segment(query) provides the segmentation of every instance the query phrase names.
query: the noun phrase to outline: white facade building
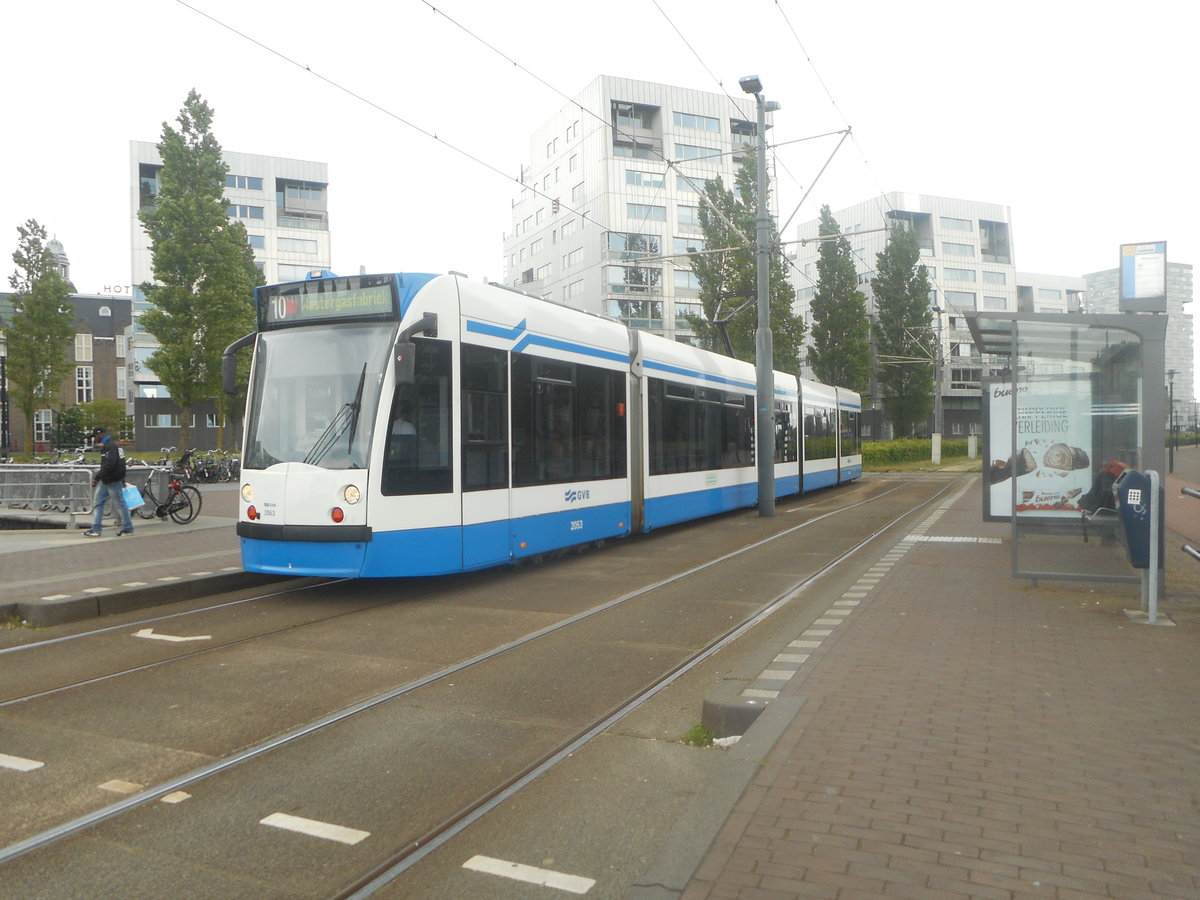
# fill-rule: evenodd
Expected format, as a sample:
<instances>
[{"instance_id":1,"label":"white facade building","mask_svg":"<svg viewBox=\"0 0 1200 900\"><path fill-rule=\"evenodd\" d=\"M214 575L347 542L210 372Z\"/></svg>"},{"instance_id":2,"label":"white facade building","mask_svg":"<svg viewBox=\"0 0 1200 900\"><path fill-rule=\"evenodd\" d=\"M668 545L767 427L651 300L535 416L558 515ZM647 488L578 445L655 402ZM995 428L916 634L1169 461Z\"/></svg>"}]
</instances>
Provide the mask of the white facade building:
<instances>
[{"instance_id":1,"label":"white facade building","mask_svg":"<svg viewBox=\"0 0 1200 900\"><path fill-rule=\"evenodd\" d=\"M244 223L256 261L266 283L303 279L311 270L329 268L331 257L327 199L328 171L325 163L223 151L223 157L228 167L225 192L229 216ZM162 161L155 142L130 141L130 191L131 267L134 290L134 317L130 382L133 387L131 401L138 397L166 397L165 391L145 362L157 347L155 340L138 327L137 318L148 306L139 285L153 280L150 240L138 217L139 210L153 204L158 188Z\"/></svg>"},{"instance_id":2,"label":"white facade building","mask_svg":"<svg viewBox=\"0 0 1200 900\"><path fill-rule=\"evenodd\" d=\"M735 175L745 154L756 152L757 111L754 97L727 95L601 75L532 135L529 165L522 168L522 189L512 208L513 230L504 237L505 284L577 308L618 318L630 325L686 342L691 333L681 314L700 311L697 285L685 257L689 249L703 250L698 214L704 181L720 176L728 190L733 188Z\"/></svg>"}]
</instances>

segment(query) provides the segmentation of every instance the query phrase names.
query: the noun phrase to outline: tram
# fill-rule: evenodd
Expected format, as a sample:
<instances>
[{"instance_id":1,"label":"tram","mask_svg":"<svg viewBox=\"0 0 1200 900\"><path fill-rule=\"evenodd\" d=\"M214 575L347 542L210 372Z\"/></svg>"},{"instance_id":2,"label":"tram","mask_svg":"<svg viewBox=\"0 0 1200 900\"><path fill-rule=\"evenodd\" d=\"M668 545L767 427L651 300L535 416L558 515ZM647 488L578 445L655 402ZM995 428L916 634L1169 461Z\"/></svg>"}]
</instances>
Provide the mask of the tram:
<instances>
[{"instance_id":1,"label":"tram","mask_svg":"<svg viewBox=\"0 0 1200 900\"><path fill-rule=\"evenodd\" d=\"M755 366L626 327L621 323L496 285L470 281L460 276L404 273L315 278L257 289L258 329L227 348L223 365L226 391L233 389L238 351L253 346L237 528L245 570L265 573L351 577L427 576L482 569L757 504L755 453ZM857 393L776 372L774 376L775 491L778 498L854 480L862 475Z\"/></svg>"}]
</instances>

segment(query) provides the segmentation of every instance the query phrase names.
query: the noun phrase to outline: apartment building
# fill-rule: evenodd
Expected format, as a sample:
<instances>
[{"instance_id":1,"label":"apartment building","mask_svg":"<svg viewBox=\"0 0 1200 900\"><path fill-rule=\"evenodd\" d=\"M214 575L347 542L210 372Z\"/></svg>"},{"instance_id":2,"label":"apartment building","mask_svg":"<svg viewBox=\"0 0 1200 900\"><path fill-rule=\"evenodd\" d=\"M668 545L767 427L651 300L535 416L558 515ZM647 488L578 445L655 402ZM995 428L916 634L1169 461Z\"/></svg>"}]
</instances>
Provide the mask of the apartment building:
<instances>
[{"instance_id":1,"label":"apartment building","mask_svg":"<svg viewBox=\"0 0 1200 900\"><path fill-rule=\"evenodd\" d=\"M698 284L686 258L687 252L705 250L699 223L700 193L706 180L719 176L730 189L745 154L757 152L757 115L755 99L601 75L532 134L529 163L521 168L521 189L512 206L512 231L504 236L505 284L556 302L619 319L632 326L686 342L692 335L683 314L700 311Z\"/></svg>"},{"instance_id":2,"label":"apartment building","mask_svg":"<svg viewBox=\"0 0 1200 900\"><path fill-rule=\"evenodd\" d=\"M1016 269L1011 209L1000 204L906 192L891 192L831 213L850 243L861 289L867 298L869 315L874 315L874 299L870 288L878 253L885 249L890 225L901 223L917 232L921 248L921 262L926 266L932 287L930 305L934 333L941 345L941 390L944 416L943 433L952 439L981 431L980 386L982 378L991 373L971 340L964 313L974 311L1079 312L1085 287L1083 278L1020 272ZM819 219L797 226L793 274L799 312L809 321L817 277ZM864 416L865 436L883 437L880 416ZM864 406L879 409L879 397L864 398Z\"/></svg>"},{"instance_id":3,"label":"apartment building","mask_svg":"<svg viewBox=\"0 0 1200 900\"><path fill-rule=\"evenodd\" d=\"M267 283L303 279L312 270L329 268L331 256L328 210L328 167L325 163L226 151L222 155L228 167L225 189L228 216L244 223L257 265ZM155 143L130 141L130 233L133 298L133 322L130 335L129 410L134 417L138 445L148 447L175 446L180 428L179 412L147 362L157 347L156 340L139 326L139 316L149 305L139 286L152 280L152 256L150 242L137 213L156 202L162 161ZM212 409L197 409L190 424L194 444L201 448L215 447L217 424Z\"/></svg>"}]
</instances>

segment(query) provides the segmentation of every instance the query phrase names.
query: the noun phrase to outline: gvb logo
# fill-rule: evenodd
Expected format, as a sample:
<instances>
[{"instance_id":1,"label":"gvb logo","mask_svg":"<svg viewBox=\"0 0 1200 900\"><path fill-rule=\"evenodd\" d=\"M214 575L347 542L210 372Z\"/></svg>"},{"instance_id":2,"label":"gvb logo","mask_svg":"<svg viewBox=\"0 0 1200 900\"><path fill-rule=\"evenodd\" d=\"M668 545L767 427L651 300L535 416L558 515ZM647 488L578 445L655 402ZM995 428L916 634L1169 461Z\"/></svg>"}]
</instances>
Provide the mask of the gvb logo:
<instances>
[{"instance_id":1,"label":"gvb logo","mask_svg":"<svg viewBox=\"0 0 1200 900\"><path fill-rule=\"evenodd\" d=\"M566 503L570 504L582 500L587 500L590 496L590 490L582 490L568 489L565 493L564 498Z\"/></svg>"}]
</instances>

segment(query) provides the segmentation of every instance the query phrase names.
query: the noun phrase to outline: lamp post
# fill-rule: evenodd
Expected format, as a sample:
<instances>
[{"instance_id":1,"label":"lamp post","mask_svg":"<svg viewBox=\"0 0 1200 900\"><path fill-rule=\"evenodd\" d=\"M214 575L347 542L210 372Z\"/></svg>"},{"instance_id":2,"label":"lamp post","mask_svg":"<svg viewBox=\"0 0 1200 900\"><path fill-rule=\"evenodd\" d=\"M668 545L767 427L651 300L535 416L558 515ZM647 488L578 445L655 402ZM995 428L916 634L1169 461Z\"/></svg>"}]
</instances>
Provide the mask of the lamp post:
<instances>
[{"instance_id":1,"label":"lamp post","mask_svg":"<svg viewBox=\"0 0 1200 900\"><path fill-rule=\"evenodd\" d=\"M8 349L8 339L5 333L0 331L0 456L9 457L11 440L9 402L6 375L6 369Z\"/></svg>"},{"instance_id":2,"label":"lamp post","mask_svg":"<svg viewBox=\"0 0 1200 900\"><path fill-rule=\"evenodd\" d=\"M933 432L931 436L931 461L933 465L940 465L943 422L942 380L944 365L942 337L942 325L941 308L935 304L930 308L937 322L936 337L936 348L934 357L933 392Z\"/></svg>"},{"instance_id":3,"label":"lamp post","mask_svg":"<svg viewBox=\"0 0 1200 900\"><path fill-rule=\"evenodd\" d=\"M768 211L768 179L766 169L766 111L779 109L779 103L767 103L762 94L762 84L758 76L747 76L738 80L743 91L754 95L757 103L757 164L756 183L757 205L756 237L758 322L756 333L756 454L758 481L758 508L760 517L774 517L775 511L774 449L775 443L773 363L773 344L770 326L769 291L770 248L769 244L770 222Z\"/></svg>"},{"instance_id":4,"label":"lamp post","mask_svg":"<svg viewBox=\"0 0 1200 900\"><path fill-rule=\"evenodd\" d=\"M1169 369L1167 372L1169 391L1169 415L1168 419L1169 429L1169 441L1168 472L1173 474L1174 470L1175 436L1174 380L1177 370Z\"/></svg>"}]
</instances>

